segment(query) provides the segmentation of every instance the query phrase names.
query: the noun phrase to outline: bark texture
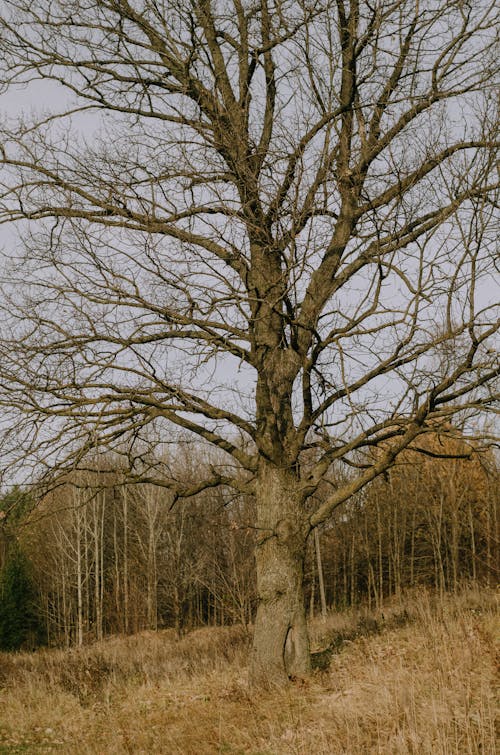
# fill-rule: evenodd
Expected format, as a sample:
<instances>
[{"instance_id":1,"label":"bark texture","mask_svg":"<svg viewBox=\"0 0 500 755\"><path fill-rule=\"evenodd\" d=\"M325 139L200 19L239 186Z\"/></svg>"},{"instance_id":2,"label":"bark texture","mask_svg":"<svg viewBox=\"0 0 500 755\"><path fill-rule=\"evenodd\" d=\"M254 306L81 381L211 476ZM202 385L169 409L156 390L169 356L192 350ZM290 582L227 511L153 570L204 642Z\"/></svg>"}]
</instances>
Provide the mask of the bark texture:
<instances>
[{"instance_id":1,"label":"bark texture","mask_svg":"<svg viewBox=\"0 0 500 755\"><path fill-rule=\"evenodd\" d=\"M303 570L308 527L299 495L298 479L294 473L263 463L260 472L257 493L258 521L260 536L256 551L258 606L256 618L251 665L251 681L258 685L284 684L292 677L303 677L310 672L310 658L303 589Z\"/></svg>"}]
</instances>

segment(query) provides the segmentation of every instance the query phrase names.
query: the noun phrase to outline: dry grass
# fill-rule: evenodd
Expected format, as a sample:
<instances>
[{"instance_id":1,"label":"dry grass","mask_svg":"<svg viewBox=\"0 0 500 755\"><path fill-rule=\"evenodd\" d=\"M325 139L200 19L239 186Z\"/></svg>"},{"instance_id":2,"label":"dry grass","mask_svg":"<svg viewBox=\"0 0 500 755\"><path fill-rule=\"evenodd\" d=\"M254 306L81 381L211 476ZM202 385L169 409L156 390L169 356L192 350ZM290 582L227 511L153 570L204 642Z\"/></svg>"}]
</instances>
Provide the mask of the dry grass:
<instances>
[{"instance_id":1,"label":"dry grass","mask_svg":"<svg viewBox=\"0 0 500 755\"><path fill-rule=\"evenodd\" d=\"M312 630L314 650L330 650L315 657L327 670L317 671L308 684L292 685L289 690L250 694L246 681L247 636L238 628L201 629L178 641L170 631L107 640L84 649L0 656L0 753L161 753L187 755L219 753L256 755L362 753L396 754L495 753L495 634L499 628L494 593L470 590L437 602L426 592L415 593L380 614L343 613L315 623Z\"/></svg>"}]
</instances>

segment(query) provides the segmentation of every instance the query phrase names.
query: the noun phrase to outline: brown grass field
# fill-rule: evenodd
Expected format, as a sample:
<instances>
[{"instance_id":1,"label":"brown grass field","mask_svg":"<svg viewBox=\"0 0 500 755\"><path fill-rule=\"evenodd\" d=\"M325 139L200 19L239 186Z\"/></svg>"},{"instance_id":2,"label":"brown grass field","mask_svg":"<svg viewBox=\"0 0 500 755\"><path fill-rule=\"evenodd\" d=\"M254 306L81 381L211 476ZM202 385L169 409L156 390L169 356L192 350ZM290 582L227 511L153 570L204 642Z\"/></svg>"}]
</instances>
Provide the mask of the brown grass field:
<instances>
[{"instance_id":1,"label":"brown grass field","mask_svg":"<svg viewBox=\"0 0 500 755\"><path fill-rule=\"evenodd\" d=\"M0 753L159 753L189 755L220 753L239 755L313 755L377 753L381 755L470 753L495 754L495 685L498 680L498 603L492 590L466 589L459 595L439 599L424 591L414 592L378 613L351 611L315 620L311 629L316 670L310 681L292 683L288 689L253 692L247 686L248 635L239 627L197 629L179 640L170 630L113 638L77 650L42 650L32 654L0 654Z\"/></svg>"}]
</instances>

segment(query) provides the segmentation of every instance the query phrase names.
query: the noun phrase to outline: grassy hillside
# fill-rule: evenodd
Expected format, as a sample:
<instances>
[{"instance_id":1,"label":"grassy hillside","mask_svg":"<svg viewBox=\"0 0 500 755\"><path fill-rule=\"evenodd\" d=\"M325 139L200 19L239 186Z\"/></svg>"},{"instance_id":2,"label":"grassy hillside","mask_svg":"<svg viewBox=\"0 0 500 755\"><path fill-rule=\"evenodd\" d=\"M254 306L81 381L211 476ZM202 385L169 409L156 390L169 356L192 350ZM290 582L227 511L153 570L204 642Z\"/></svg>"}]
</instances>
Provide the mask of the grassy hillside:
<instances>
[{"instance_id":1,"label":"grassy hillside","mask_svg":"<svg viewBox=\"0 0 500 755\"><path fill-rule=\"evenodd\" d=\"M460 753L495 753L494 715L495 711L495 639L499 630L498 607L493 592L471 590L439 600L424 592L415 592L378 614L355 612L331 615L326 621L316 620L312 628L315 673L308 683L294 682L287 691L271 690L252 695L245 680L249 638L241 628L198 629L178 641L171 631L112 638L80 650L59 651L49 650L17 655L0 654L0 753L159 753L193 755L216 753L263 755L380 753L384 755Z\"/></svg>"}]
</instances>

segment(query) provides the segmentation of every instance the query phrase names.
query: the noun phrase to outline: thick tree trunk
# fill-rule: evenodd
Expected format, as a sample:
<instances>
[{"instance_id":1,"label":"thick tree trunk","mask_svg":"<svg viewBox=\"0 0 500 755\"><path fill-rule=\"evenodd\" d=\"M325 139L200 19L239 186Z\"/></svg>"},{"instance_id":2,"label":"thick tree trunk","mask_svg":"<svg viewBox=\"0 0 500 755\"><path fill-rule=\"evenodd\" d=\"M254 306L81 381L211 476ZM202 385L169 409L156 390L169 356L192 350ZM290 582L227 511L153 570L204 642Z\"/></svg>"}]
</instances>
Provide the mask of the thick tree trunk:
<instances>
[{"instance_id":1,"label":"thick tree trunk","mask_svg":"<svg viewBox=\"0 0 500 755\"><path fill-rule=\"evenodd\" d=\"M303 576L306 541L309 529L300 499L297 476L288 470L283 470L269 464L262 464L257 487L257 505L259 536L256 552L258 607L255 626L250 675L252 683L260 685L285 684L291 677L303 677L310 672L310 656L303 588Z\"/></svg>"}]
</instances>

